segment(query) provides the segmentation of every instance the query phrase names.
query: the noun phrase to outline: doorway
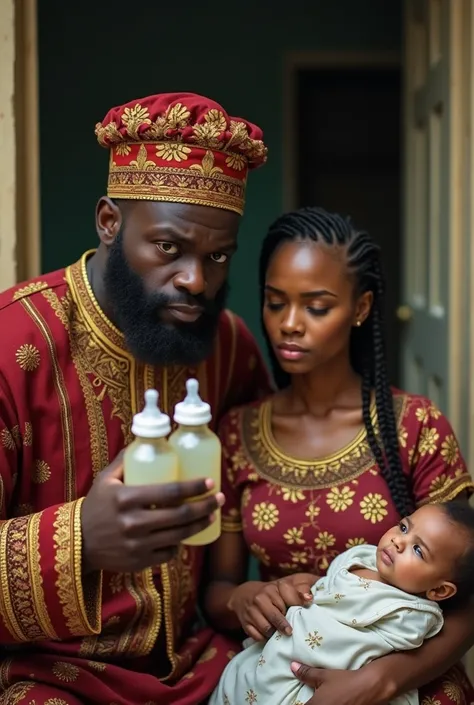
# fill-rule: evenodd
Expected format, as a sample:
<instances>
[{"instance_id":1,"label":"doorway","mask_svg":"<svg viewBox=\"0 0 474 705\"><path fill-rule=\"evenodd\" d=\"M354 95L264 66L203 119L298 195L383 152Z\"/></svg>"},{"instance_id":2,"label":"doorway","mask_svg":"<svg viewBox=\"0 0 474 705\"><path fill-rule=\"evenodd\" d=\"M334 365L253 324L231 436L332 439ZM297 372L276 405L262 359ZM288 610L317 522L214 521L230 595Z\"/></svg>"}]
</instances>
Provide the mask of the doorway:
<instances>
[{"instance_id":1,"label":"doorway","mask_svg":"<svg viewBox=\"0 0 474 705\"><path fill-rule=\"evenodd\" d=\"M351 216L356 226L369 232L380 245L387 284L385 315L389 372L391 383L397 385L400 378L400 325L396 317L396 310L400 300L402 248L401 218L401 116L402 112L401 69L398 62L380 65L368 63L360 65L355 62L341 65L296 66L293 74L294 126L294 167L293 207L316 205Z\"/></svg>"}]
</instances>

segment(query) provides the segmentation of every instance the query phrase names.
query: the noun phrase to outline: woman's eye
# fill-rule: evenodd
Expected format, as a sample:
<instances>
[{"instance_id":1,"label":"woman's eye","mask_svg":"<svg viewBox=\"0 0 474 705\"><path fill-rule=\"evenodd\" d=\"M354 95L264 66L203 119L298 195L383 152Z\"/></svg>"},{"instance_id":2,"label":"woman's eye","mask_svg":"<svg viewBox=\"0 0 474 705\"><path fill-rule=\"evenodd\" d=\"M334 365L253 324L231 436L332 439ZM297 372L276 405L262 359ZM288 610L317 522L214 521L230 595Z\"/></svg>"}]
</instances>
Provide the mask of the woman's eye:
<instances>
[{"instance_id":1,"label":"woman's eye","mask_svg":"<svg viewBox=\"0 0 474 705\"><path fill-rule=\"evenodd\" d=\"M423 552L420 546L418 545L414 545L413 548L414 553L420 558L423 558Z\"/></svg>"},{"instance_id":2,"label":"woman's eye","mask_svg":"<svg viewBox=\"0 0 474 705\"><path fill-rule=\"evenodd\" d=\"M308 311L312 314L310 315L319 316L324 316L328 313L329 309L327 308L320 308L308 307Z\"/></svg>"},{"instance_id":3,"label":"woman's eye","mask_svg":"<svg viewBox=\"0 0 474 705\"><path fill-rule=\"evenodd\" d=\"M228 258L228 256L222 253L213 253L211 256L212 261L216 262L217 263L222 264L226 262Z\"/></svg>"},{"instance_id":4,"label":"woman's eye","mask_svg":"<svg viewBox=\"0 0 474 705\"><path fill-rule=\"evenodd\" d=\"M271 311L278 311L282 309L283 308L283 304L282 303L270 302L266 302L266 307Z\"/></svg>"},{"instance_id":5,"label":"woman's eye","mask_svg":"<svg viewBox=\"0 0 474 705\"><path fill-rule=\"evenodd\" d=\"M175 244L167 242L160 242L156 244L156 245L159 250L165 254L170 255L176 255L178 252L178 248Z\"/></svg>"}]
</instances>

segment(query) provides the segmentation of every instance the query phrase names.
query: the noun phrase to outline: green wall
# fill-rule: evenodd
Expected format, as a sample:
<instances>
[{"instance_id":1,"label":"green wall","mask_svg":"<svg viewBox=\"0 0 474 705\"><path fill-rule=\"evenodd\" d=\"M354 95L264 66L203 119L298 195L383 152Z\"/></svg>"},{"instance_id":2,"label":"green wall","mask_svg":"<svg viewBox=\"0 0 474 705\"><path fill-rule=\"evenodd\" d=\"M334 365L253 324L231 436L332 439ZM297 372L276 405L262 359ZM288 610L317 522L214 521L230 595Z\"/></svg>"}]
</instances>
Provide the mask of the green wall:
<instances>
[{"instance_id":1,"label":"green wall","mask_svg":"<svg viewBox=\"0 0 474 705\"><path fill-rule=\"evenodd\" d=\"M108 155L95 141L94 127L111 106L155 92L190 91L210 95L232 114L248 118L263 128L270 153L267 165L250 176L246 214L242 222L240 248L232 269L231 307L241 314L260 338L257 296L257 263L260 242L270 222L282 210L282 148L284 137L282 130L282 69L285 52L296 50L382 50L399 48L401 33L401 1L395 0L291 0L285 3L265 0L241 0L237 3L198 2L189 0L174 3L87 0L71 3L64 0L39 0L40 112L42 251L42 271L59 268L77 259L85 249L95 246L94 205L105 189Z\"/></svg>"}]
</instances>

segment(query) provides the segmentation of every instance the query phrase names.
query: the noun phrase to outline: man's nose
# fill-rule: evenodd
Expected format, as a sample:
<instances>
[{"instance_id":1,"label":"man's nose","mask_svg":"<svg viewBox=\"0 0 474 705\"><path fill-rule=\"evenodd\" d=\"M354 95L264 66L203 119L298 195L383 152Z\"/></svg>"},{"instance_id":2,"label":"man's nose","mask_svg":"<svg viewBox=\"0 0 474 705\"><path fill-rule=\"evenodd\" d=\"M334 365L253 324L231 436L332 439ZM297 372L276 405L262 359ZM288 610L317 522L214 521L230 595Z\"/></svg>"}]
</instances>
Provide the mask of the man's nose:
<instances>
[{"instance_id":1,"label":"man's nose","mask_svg":"<svg viewBox=\"0 0 474 705\"><path fill-rule=\"evenodd\" d=\"M188 261L181 271L174 276L173 281L175 288L179 290L185 290L190 294L196 296L205 293L207 285L202 264L199 260L195 260L191 261Z\"/></svg>"}]
</instances>

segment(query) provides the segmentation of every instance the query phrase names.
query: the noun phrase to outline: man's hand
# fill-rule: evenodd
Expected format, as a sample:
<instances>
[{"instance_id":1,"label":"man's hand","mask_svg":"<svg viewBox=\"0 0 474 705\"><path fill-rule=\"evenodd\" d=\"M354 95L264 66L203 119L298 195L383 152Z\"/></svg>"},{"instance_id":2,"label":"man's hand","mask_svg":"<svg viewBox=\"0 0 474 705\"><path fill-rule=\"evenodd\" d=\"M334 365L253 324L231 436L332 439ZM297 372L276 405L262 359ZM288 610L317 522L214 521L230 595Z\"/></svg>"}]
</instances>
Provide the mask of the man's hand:
<instances>
[{"instance_id":1,"label":"man's hand","mask_svg":"<svg viewBox=\"0 0 474 705\"><path fill-rule=\"evenodd\" d=\"M311 574L299 573L288 577L268 583L258 582L246 582L235 589L227 606L235 612L245 632L256 641L263 641L269 638L276 630L283 634L290 635L292 630L285 617L288 606L305 606L311 603L312 599L311 588L317 578Z\"/></svg>"},{"instance_id":2,"label":"man's hand","mask_svg":"<svg viewBox=\"0 0 474 705\"><path fill-rule=\"evenodd\" d=\"M213 520L213 513L224 504L224 496L220 493L187 503L189 499L204 495L213 487L212 481L203 479L180 483L139 486L124 486L123 481L123 452L109 466L98 475L82 505L81 520L83 541L84 573L96 570L105 570L113 572L136 572L168 561L174 556L181 541L206 528Z\"/></svg>"},{"instance_id":3,"label":"man's hand","mask_svg":"<svg viewBox=\"0 0 474 705\"><path fill-rule=\"evenodd\" d=\"M328 670L310 667L293 662L291 668L295 676L302 682L315 689L315 694L305 705L383 705L389 702L390 698L379 678L373 677L374 671L366 667L356 670Z\"/></svg>"}]
</instances>

